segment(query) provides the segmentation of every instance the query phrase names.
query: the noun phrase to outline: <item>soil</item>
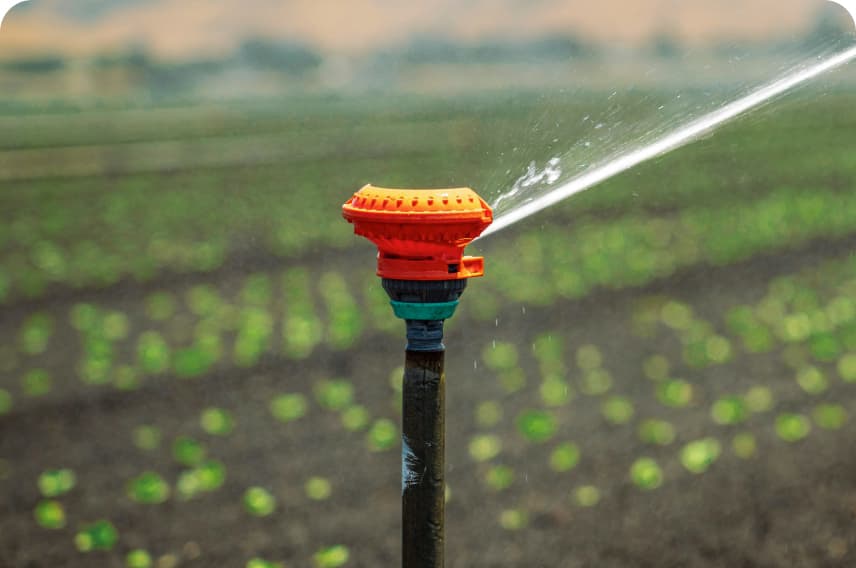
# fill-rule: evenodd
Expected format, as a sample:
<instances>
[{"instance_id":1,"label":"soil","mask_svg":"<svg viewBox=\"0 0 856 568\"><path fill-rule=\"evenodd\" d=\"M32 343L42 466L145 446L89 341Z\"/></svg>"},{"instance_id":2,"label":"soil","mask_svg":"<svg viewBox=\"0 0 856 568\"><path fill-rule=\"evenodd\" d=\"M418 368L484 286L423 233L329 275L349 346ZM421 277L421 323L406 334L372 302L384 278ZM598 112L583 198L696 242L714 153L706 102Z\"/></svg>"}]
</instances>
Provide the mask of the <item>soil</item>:
<instances>
[{"instance_id":1,"label":"soil","mask_svg":"<svg viewBox=\"0 0 856 568\"><path fill-rule=\"evenodd\" d=\"M447 507L447 567L807 567L856 565L856 418L837 431L814 430L805 440L788 444L775 436L775 412L809 413L818 402L834 402L856 412L856 387L832 379L830 390L814 398L800 391L778 350L766 355L742 354L729 363L700 370L682 366L678 337L664 329L646 340L635 336L629 323L635 305L654 294L685 301L720 329L724 308L761 299L771 278L816 266L826 257L854 251L852 241L772 255L727 268L697 268L639 289L601 290L581 301L562 301L550 307L503 306L496 321L457 320L447 333L447 468L451 497ZM286 425L272 420L267 402L281 392L302 392L311 398L314 383L328 376L352 380L358 401L376 418L399 419L389 376L402 362L403 340L375 332L364 335L356 348L345 351L319 349L303 362L268 356L251 369L227 366L196 380L160 377L131 392L83 386L72 377L44 398L22 402L0 422L0 567L123 567L125 553L135 548L149 549L160 567L242 567L253 555L284 562L287 567L311 566L315 551L337 543L349 547L349 566L373 568L400 564L400 468L398 451L368 452L364 433L344 430L337 415L312 403L306 417ZM597 344L615 381L611 392L632 398L637 418L665 418L675 425L679 438L667 448L642 445L633 426L610 426L601 415L599 398L579 396L556 412L560 430L547 444L531 444L516 431L515 418L523 409L540 407L537 364L527 348L545 330L563 334L569 369L577 345ZM126 482L144 470L154 470L173 483L183 468L173 460L168 442L181 434L204 440L210 456L227 464L228 478L222 489L184 502L175 497L160 505L139 505L126 497ZM67 511L68 527L53 531L37 526L32 512L40 497L36 481L42 470L65 466L77 472L77 487L59 499ZM642 360L654 353L664 353L697 389L697 404L672 410L657 402L651 382L642 375ZM758 384L773 390L777 409L734 427L716 426L709 417L710 403L718 396L741 393ZM517 343L528 385L511 395L479 360L483 348L497 340ZM493 492L483 481L488 465L475 463L467 452L471 437L486 432L501 436L504 451L492 462L513 467L517 478L507 491ZM689 474L677 459L682 445L706 435L722 440L723 454L705 474ZM113 551L81 553L74 548L74 534L81 525L102 518L111 519L121 537ZM660 488L644 492L629 481L628 468L640 455L658 459L666 479ZM250 517L242 507L243 491L256 484L267 488L278 498L277 512L265 518ZM198 416L211 405L232 411L237 426L229 437L213 437L202 432ZM57 376L73 376L79 350L69 341L55 343L42 363ZM128 312L134 329L141 317L141 295L122 286L102 292L99 302ZM560 441L575 441L583 452L579 465L568 473L555 473L548 467L550 450ZM132 431L141 424L157 424L165 441L160 449L146 452L132 445ZM502 402L504 420L487 431L476 424L473 409L484 399ZM733 434L750 430L758 440L757 456L740 459L729 448ZM303 490L310 476L326 476L334 486L331 499L313 502ZM573 489L582 484L598 486L603 498L595 507L582 508L569 497ZM507 508L526 511L529 525L519 530L504 530L498 518ZM75 298L71 295L48 306L63 320ZM3 341L13 340L18 318L8 318L0 326ZM17 382L17 372L8 372L3 384ZM71 338L71 330L59 328L56 336ZM478 294L478 281L464 294Z\"/></svg>"}]
</instances>

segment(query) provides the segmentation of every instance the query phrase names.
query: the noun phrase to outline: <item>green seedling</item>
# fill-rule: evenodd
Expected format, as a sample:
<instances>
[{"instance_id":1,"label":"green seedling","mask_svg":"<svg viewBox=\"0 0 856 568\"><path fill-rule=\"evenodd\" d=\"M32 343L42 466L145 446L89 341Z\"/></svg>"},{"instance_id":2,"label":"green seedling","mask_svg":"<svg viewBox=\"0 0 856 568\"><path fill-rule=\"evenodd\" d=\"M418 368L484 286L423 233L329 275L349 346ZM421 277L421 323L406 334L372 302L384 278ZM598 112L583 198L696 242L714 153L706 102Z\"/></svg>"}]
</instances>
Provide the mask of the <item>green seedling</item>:
<instances>
[{"instance_id":1,"label":"green seedling","mask_svg":"<svg viewBox=\"0 0 856 568\"><path fill-rule=\"evenodd\" d=\"M247 563L245 568L284 568L282 563L269 561L257 557L249 560Z\"/></svg>"},{"instance_id":2,"label":"green seedling","mask_svg":"<svg viewBox=\"0 0 856 568\"><path fill-rule=\"evenodd\" d=\"M813 395L817 395L822 393L828 389L828 381L824 373L819 368L812 366L802 368L798 371L796 379L800 387L807 393Z\"/></svg>"},{"instance_id":3,"label":"green seedling","mask_svg":"<svg viewBox=\"0 0 856 568\"><path fill-rule=\"evenodd\" d=\"M351 405L353 401L354 391L352 383L342 380L325 380L315 384L314 391L316 399L320 406L329 410L340 411Z\"/></svg>"},{"instance_id":4,"label":"green seedling","mask_svg":"<svg viewBox=\"0 0 856 568\"><path fill-rule=\"evenodd\" d=\"M594 396L602 395L611 390L613 383L612 375L606 370L601 368L595 368L584 373L581 379L580 389L585 395Z\"/></svg>"},{"instance_id":5,"label":"green seedling","mask_svg":"<svg viewBox=\"0 0 856 568\"><path fill-rule=\"evenodd\" d=\"M501 405L495 401L484 401L477 405L475 412L476 423L483 428L489 428L497 425L502 420L503 412Z\"/></svg>"},{"instance_id":6,"label":"green seedling","mask_svg":"<svg viewBox=\"0 0 856 568\"><path fill-rule=\"evenodd\" d=\"M774 405L772 391L766 387L754 387L748 390L743 399L748 410L754 413L763 413L772 409Z\"/></svg>"},{"instance_id":7,"label":"green seedling","mask_svg":"<svg viewBox=\"0 0 856 568\"><path fill-rule=\"evenodd\" d=\"M349 431L357 431L365 429L371 420L370 412L364 407L359 405L353 405L344 409L341 414L341 421L344 428Z\"/></svg>"},{"instance_id":8,"label":"green seedling","mask_svg":"<svg viewBox=\"0 0 856 568\"><path fill-rule=\"evenodd\" d=\"M843 406L836 404L823 404L816 406L813 410L812 417L816 425L824 429L831 430L837 430L843 427L847 420L848 414Z\"/></svg>"},{"instance_id":9,"label":"green seedling","mask_svg":"<svg viewBox=\"0 0 856 568\"><path fill-rule=\"evenodd\" d=\"M556 377L551 377L542 382L539 388L539 393L545 405L551 407L560 407L569 403L573 398L573 389L567 382L560 378Z\"/></svg>"},{"instance_id":10,"label":"green seedling","mask_svg":"<svg viewBox=\"0 0 856 568\"><path fill-rule=\"evenodd\" d=\"M662 471L656 461L651 458L644 457L636 460L632 465L630 471L630 477L632 482L641 489L646 490L652 490L661 486L664 480Z\"/></svg>"},{"instance_id":11,"label":"green seedling","mask_svg":"<svg viewBox=\"0 0 856 568\"><path fill-rule=\"evenodd\" d=\"M596 506L600 502L601 494L597 487L590 485L583 485L575 488L572 493L574 502L581 507L588 508Z\"/></svg>"},{"instance_id":12,"label":"green seedling","mask_svg":"<svg viewBox=\"0 0 856 568\"><path fill-rule=\"evenodd\" d=\"M638 433L640 440L648 444L653 444L662 446L666 446L672 443L676 437L675 427L667 421L655 419L648 419L641 422L639 426Z\"/></svg>"},{"instance_id":13,"label":"green seedling","mask_svg":"<svg viewBox=\"0 0 856 568\"><path fill-rule=\"evenodd\" d=\"M544 411L528 410L520 414L517 419L517 426L518 430L526 440L536 443L542 443L547 441L553 437L557 428L557 423L555 417L550 413Z\"/></svg>"},{"instance_id":14,"label":"green seedling","mask_svg":"<svg viewBox=\"0 0 856 568\"><path fill-rule=\"evenodd\" d=\"M154 565L150 554L146 550L140 549L134 549L127 554L125 558L125 564L126 568L150 568Z\"/></svg>"},{"instance_id":15,"label":"green seedling","mask_svg":"<svg viewBox=\"0 0 856 568\"><path fill-rule=\"evenodd\" d=\"M200 418L200 426L209 434L217 436L227 436L234 430L234 419L229 412L221 408L210 407L204 410Z\"/></svg>"},{"instance_id":16,"label":"green seedling","mask_svg":"<svg viewBox=\"0 0 856 568\"><path fill-rule=\"evenodd\" d=\"M284 394L276 397L270 402L269 407L272 414L277 420L286 423L302 418L306 413L308 409L308 404L305 397L301 394Z\"/></svg>"},{"instance_id":17,"label":"green seedling","mask_svg":"<svg viewBox=\"0 0 856 568\"><path fill-rule=\"evenodd\" d=\"M721 452L721 444L714 438L704 438L704 439L692 442L684 446L680 456L681 462L686 469L692 473L697 474L703 473L709 469L719 456Z\"/></svg>"},{"instance_id":18,"label":"green seedling","mask_svg":"<svg viewBox=\"0 0 856 568\"><path fill-rule=\"evenodd\" d=\"M577 350L576 357L576 361L579 368L583 371L591 371L601 367L603 360L600 350L595 345L584 345Z\"/></svg>"},{"instance_id":19,"label":"green seedling","mask_svg":"<svg viewBox=\"0 0 856 568\"><path fill-rule=\"evenodd\" d=\"M66 516L64 508L58 501L52 500L44 500L39 502L34 511L34 515L37 523L42 527L48 529L60 529L66 527Z\"/></svg>"},{"instance_id":20,"label":"green seedling","mask_svg":"<svg viewBox=\"0 0 856 568\"><path fill-rule=\"evenodd\" d=\"M385 451L393 448L399 442L399 430L395 423L387 419L378 419L372 425L367 435L367 441L369 449L373 451Z\"/></svg>"},{"instance_id":21,"label":"green seedling","mask_svg":"<svg viewBox=\"0 0 856 568\"><path fill-rule=\"evenodd\" d=\"M177 462L186 466L194 466L199 464L205 459L207 452L204 446L196 440L186 436L181 436L175 439L172 448L172 453L174 458Z\"/></svg>"},{"instance_id":22,"label":"green seedling","mask_svg":"<svg viewBox=\"0 0 856 568\"><path fill-rule=\"evenodd\" d=\"M732 443L733 452L740 458L745 459L751 459L757 452L757 444L755 436L749 432L743 432L734 436Z\"/></svg>"},{"instance_id":23,"label":"green seedling","mask_svg":"<svg viewBox=\"0 0 856 568\"><path fill-rule=\"evenodd\" d=\"M65 494L72 490L76 484L76 474L70 469L45 470L38 478L38 486L41 493L44 497L51 498L57 497Z\"/></svg>"},{"instance_id":24,"label":"green seedling","mask_svg":"<svg viewBox=\"0 0 856 568\"><path fill-rule=\"evenodd\" d=\"M150 451L157 449L160 445L161 439L161 432L156 426L143 425L135 428L133 432L133 437L134 445L140 449Z\"/></svg>"},{"instance_id":25,"label":"green seedling","mask_svg":"<svg viewBox=\"0 0 856 568\"><path fill-rule=\"evenodd\" d=\"M151 374L159 374L168 370L170 365L171 353L170 347L159 333L152 331L147 331L142 334L138 340L137 347L138 361L142 370L146 373Z\"/></svg>"},{"instance_id":26,"label":"green seedling","mask_svg":"<svg viewBox=\"0 0 856 568\"><path fill-rule=\"evenodd\" d=\"M127 488L127 493L130 498L138 503L147 504L159 504L165 502L169 498L171 491L169 484L157 473L149 471L141 474L129 482Z\"/></svg>"},{"instance_id":27,"label":"green seedling","mask_svg":"<svg viewBox=\"0 0 856 568\"><path fill-rule=\"evenodd\" d=\"M529 517L527 513L520 509L508 509L501 512L499 520L500 526L504 529L510 531L517 531L525 529L529 523Z\"/></svg>"},{"instance_id":28,"label":"green seedling","mask_svg":"<svg viewBox=\"0 0 856 568\"><path fill-rule=\"evenodd\" d=\"M332 493L332 485L328 479L321 477L312 477L305 482L304 489L306 494L311 500L320 501L328 499Z\"/></svg>"},{"instance_id":29,"label":"green seedling","mask_svg":"<svg viewBox=\"0 0 856 568\"><path fill-rule=\"evenodd\" d=\"M775 428L778 436L783 440L787 442L797 442L807 437L811 430L811 424L808 418L800 414L783 413L776 417Z\"/></svg>"},{"instance_id":30,"label":"green seedling","mask_svg":"<svg viewBox=\"0 0 856 568\"><path fill-rule=\"evenodd\" d=\"M327 335L328 342L335 349L346 349L352 347L361 334L363 326L359 307L350 293L348 284L340 274L333 272L328 272L321 276L319 283L319 287L326 304L330 320Z\"/></svg>"},{"instance_id":31,"label":"green seedling","mask_svg":"<svg viewBox=\"0 0 856 568\"><path fill-rule=\"evenodd\" d=\"M635 410L633 404L629 398L614 396L605 400L601 406L601 411L605 419L612 424L617 425L627 424L633 418Z\"/></svg>"},{"instance_id":32,"label":"green seedling","mask_svg":"<svg viewBox=\"0 0 856 568\"><path fill-rule=\"evenodd\" d=\"M499 455L502 450L502 443L500 437L493 435L478 435L470 439L469 448L469 454L474 461L481 462L489 461Z\"/></svg>"},{"instance_id":33,"label":"green seedling","mask_svg":"<svg viewBox=\"0 0 856 568\"><path fill-rule=\"evenodd\" d=\"M110 550L115 546L119 539L119 535L113 524L105 520L101 520L85 526L75 537L75 546L82 552Z\"/></svg>"},{"instance_id":34,"label":"green seedling","mask_svg":"<svg viewBox=\"0 0 856 568\"><path fill-rule=\"evenodd\" d=\"M516 368L519 359L517 349L514 343L495 341L493 343L485 347L482 352L482 360L489 369L499 372L512 370Z\"/></svg>"},{"instance_id":35,"label":"green seedling","mask_svg":"<svg viewBox=\"0 0 856 568\"><path fill-rule=\"evenodd\" d=\"M711 417L713 421L720 425L732 425L739 424L748 418L748 412L744 399L736 396L729 396L718 400L711 406Z\"/></svg>"},{"instance_id":36,"label":"green seedling","mask_svg":"<svg viewBox=\"0 0 856 568\"><path fill-rule=\"evenodd\" d=\"M26 373L22 380L22 388L25 394L32 397L38 397L43 396L49 393L52 387L52 380L50 374L46 371L42 369L35 369Z\"/></svg>"},{"instance_id":37,"label":"green seedling","mask_svg":"<svg viewBox=\"0 0 856 568\"><path fill-rule=\"evenodd\" d=\"M243 500L245 510L253 516L264 517L271 515L276 510L276 500L272 494L265 489L260 487L251 487L245 492Z\"/></svg>"},{"instance_id":38,"label":"green seedling","mask_svg":"<svg viewBox=\"0 0 856 568\"><path fill-rule=\"evenodd\" d=\"M669 407L680 408L688 406L693 400L693 386L684 380L670 380L657 385L657 396L661 403Z\"/></svg>"},{"instance_id":39,"label":"green seedling","mask_svg":"<svg viewBox=\"0 0 856 568\"><path fill-rule=\"evenodd\" d=\"M551 453L550 458L550 466L552 470L561 473L569 471L576 467L580 459L580 451L577 445L570 442L559 444Z\"/></svg>"},{"instance_id":40,"label":"green seedling","mask_svg":"<svg viewBox=\"0 0 856 568\"><path fill-rule=\"evenodd\" d=\"M485 483L494 491L503 491L512 485L515 479L515 473L509 466L499 465L489 468L485 475Z\"/></svg>"},{"instance_id":41,"label":"green seedling","mask_svg":"<svg viewBox=\"0 0 856 568\"><path fill-rule=\"evenodd\" d=\"M338 568L345 565L348 562L350 555L349 549L342 545L337 545L318 550L313 557L314 564L316 568Z\"/></svg>"},{"instance_id":42,"label":"green seedling","mask_svg":"<svg viewBox=\"0 0 856 568\"><path fill-rule=\"evenodd\" d=\"M654 355L646 359L643 365L643 369L645 376L653 381L659 382L668 378L670 369L670 365L668 359L661 355Z\"/></svg>"},{"instance_id":43,"label":"green seedling","mask_svg":"<svg viewBox=\"0 0 856 568\"><path fill-rule=\"evenodd\" d=\"M44 353L48 346L49 340L52 334L54 325L53 318L47 314L43 313L38 313L31 316L25 321L19 337L22 351L27 354L32 355L36 355Z\"/></svg>"}]
</instances>

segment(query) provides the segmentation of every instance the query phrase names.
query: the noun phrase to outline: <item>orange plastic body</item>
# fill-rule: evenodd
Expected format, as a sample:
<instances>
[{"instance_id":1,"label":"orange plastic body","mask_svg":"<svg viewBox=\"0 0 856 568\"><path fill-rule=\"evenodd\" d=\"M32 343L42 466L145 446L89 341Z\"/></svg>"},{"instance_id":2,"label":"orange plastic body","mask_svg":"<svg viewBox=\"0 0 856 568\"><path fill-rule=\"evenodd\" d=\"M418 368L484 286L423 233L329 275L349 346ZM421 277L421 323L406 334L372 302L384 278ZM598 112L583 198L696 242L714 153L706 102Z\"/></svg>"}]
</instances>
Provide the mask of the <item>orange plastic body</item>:
<instances>
[{"instance_id":1,"label":"orange plastic body","mask_svg":"<svg viewBox=\"0 0 856 568\"><path fill-rule=\"evenodd\" d=\"M452 280L482 276L484 272L484 260L480 257L463 257L464 248L487 228L493 220L492 209L470 188L426 190L387 189L366 185L343 205L343 217L354 225L355 234L366 237L378 246L378 275L384 278L403 280Z\"/></svg>"}]
</instances>

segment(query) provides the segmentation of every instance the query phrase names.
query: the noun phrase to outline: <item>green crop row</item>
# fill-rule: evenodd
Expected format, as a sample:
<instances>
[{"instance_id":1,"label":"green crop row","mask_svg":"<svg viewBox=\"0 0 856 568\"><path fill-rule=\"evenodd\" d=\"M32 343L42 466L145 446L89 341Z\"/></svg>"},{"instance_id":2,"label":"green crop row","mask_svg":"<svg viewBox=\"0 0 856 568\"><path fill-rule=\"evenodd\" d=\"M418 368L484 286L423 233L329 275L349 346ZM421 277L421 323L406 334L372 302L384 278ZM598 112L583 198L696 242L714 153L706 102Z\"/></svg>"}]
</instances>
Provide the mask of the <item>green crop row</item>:
<instances>
[{"instance_id":1,"label":"green crop row","mask_svg":"<svg viewBox=\"0 0 856 568\"><path fill-rule=\"evenodd\" d=\"M288 160L249 167L239 165L244 154L251 160L257 153L239 137L222 149L215 162L232 168L195 167L185 170L122 174L144 157L128 154L102 175L4 181L0 189L0 302L43 295L53 286L87 288L108 286L122 279L153 280L165 272L207 272L247 256L293 258L350 245L350 228L339 218L338 207L363 181L395 186L473 185L487 196L496 196L526 167L519 151L508 156L495 141L510 132L525 131L534 107L485 102L454 106L456 120L436 124L437 108L422 110L418 105L398 112L392 126L371 117L380 110L360 111L336 128L309 140L292 133L303 146L297 154L282 146ZM560 225L584 215L617 217L677 215L681 210L723 209L725 205L754 214L758 213L749 203L776 194L802 199L807 188L816 188L831 200L839 193L846 202L856 179L856 161L845 143L853 126L847 112L836 112L852 103L847 95L821 99L817 104L788 106L757 121L735 124L710 141L703 141L582 194L535 220ZM554 111L576 117L588 103L564 103ZM741 247L730 242L747 234L723 240L722 247ZM341 139L358 135L351 149ZM195 159L198 153L190 147L186 153ZM391 147L388 132L396 133ZM30 157L39 168L38 154ZM410 152L407 140L416 141Z\"/></svg>"},{"instance_id":2,"label":"green crop row","mask_svg":"<svg viewBox=\"0 0 856 568\"><path fill-rule=\"evenodd\" d=\"M70 321L81 334L82 354L76 371L86 383L99 384L112 380L129 388L139 382L139 375L155 375L170 372L183 377L200 376L229 360L240 366L253 366L266 354L280 354L297 359L307 358L321 343L334 350L350 349L368 331L388 333L400 329L376 278L371 273L370 257L363 268L345 276L340 271L289 269L279 280L266 273L251 274L231 297L206 284L187 288L183 309L192 313L187 333L171 334L169 322L176 316L180 299L163 291L149 295L145 301L149 323L130 331L129 316L119 311L102 311L87 303L73 307ZM512 245L489 255L488 277L476 284L478 292L469 294L460 311L483 320L494 318L500 301L546 306L562 298L581 298L600 287L617 288L640 285L696 264L728 264L780 246L796 246L820 237L833 238L848 234L856 227L856 197L820 192L795 196L785 192L773 194L746 207L688 210L672 217L656 219L632 216L606 224L595 222L565 233L556 228L522 234ZM812 350L834 357L840 349L836 339L828 337L832 324L855 309L847 295L834 294L831 307L815 307L810 314L790 313L787 305L768 300L763 317L737 311L730 315L729 325L738 333L741 344L751 351L767 351L775 341L812 340ZM40 311L21 321L14 343L23 357L38 357L46 352L57 324L54 316ZM699 366L729 358L734 347L701 324L698 333L686 333L685 358ZM520 386L521 376L501 344L486 362L500 373L510 391ZM40 366L26 372L25 391L34 394L49 391L50 378ZM597 373L589 373L589 390L600 391L604 379ZM561 396L562 384L544 384L545 396ZM118 357L129 349L137 355L136 367ZM806 306L811 292L803 292L799 300ZM558 364L545 359L541 364L546 368ZM680 310L671 318L680 323ZM123 347L133 336L133 347ZM234 344L225 343L234 334Z\"/></svg>"},{"instance_id":3,"label":"green crop row","mask_svg":"<svg viewBox=\"0 0 856 568\"><path fill-rule=\"evenodd\" d=\"M634 214L604 222L582 217L571 230L551 226L539 231L525 230L490 256L488 285L506 299L545 303L559 296L582 297L595 286L617 287L641 284L673 273L676 269L701 263L728 264L763 252L801 245L820 238L839 238L851 234L856 226L856 200L851 193L819 190L811 193L781 189L753 202L726 203L718 207L690 207L678 213L660 217ZM0 268L0 300L9 301L21 295L36 297L44 293L49 284L82 287L111 285L124 277L147 281L164 269L179 272L209 271L223 265L229 255L226 234L220 240L196 241L191 237L167 239L156 229L154 241L140 244L144 253L126 248L134 242L130 240L99 244L87 240L68 247L57 242L35 242L32 260L19 253L9 254ZM324 238L327 245L342 249L352 242L349 226L337 218L334 231L323 233L324 220L313 217L310 211L300 217L315 227L304 231L280 230L281 239L259 253L273 249L287 257L299 253L303 238L315 243ZM295 203L284 197L276 208L284 217ZM171 222L167 214L158 224ZM493 310L489 304L483 308L486 314ZM549 279L528 278L537 274ZM184 227L180 230L190 232L194 227Z\"/></svg>"},{"instance_id":4,"label":"green crop row","mask_svg":"<svg viewBox=\"0 0 856 568\"><path fill-rule=\"evenodd\" d=\"M617 288L642 285L655 279L667 277L679 269L700 264L725 265L750 258L760 253L805 245L816 239L836 239L851 235L856 227L856 195L818 190L810 193L775 192L753 202L730 204L717 208L705 207L689 208L674 215L657 218L635 215L615 219L607 223L588 220L569 230L553 226L537 231L527 231L504 242L492 252L487 244L489 256L488 277L480 287L480 297L472 306L478 316L490 318L500 299L546 306L559 298L582 298L598 287Z\"/></svg>"}]
</instances>

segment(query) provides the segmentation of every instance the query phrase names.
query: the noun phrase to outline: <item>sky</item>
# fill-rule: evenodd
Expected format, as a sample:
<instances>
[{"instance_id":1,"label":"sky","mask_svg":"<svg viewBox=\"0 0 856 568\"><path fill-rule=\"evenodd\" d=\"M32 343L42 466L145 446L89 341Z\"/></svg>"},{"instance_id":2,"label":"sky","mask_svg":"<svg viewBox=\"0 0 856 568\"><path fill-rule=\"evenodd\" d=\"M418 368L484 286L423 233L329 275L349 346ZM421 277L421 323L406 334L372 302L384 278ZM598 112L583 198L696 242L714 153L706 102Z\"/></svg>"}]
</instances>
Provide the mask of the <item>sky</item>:
<instances>
[{"instance_id":1,"label":"sky","mask_svg":"<svg viewBox=\"0 0 856 568\"><path fill-rule=\"evenodd\" d=\"M666 33L691 44L733 40L761 40L803 33L814 25L821 10L844 10L822 0L525 0L30 0L12 9L0 30L0 55L33 52L87 55L139 45L164 58L184 58L230 52L247 37L259 36L304 43L330 55L357 55L387 47L405 44L415 38L438 37L466 42L500 38L527 39L552 35L574 35L599 42L634 45Z\"/></svg>"}]
</instances>

